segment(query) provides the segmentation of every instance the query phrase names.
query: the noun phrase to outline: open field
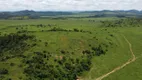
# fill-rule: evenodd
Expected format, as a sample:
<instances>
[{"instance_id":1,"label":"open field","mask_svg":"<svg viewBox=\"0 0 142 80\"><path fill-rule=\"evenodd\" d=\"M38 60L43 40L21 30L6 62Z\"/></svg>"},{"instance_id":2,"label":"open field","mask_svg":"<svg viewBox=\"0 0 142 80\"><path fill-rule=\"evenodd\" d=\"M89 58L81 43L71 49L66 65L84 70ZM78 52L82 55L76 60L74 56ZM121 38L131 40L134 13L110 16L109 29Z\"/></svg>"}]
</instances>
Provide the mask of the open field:
<instances>
[{"instance_id":1,"label":"open field","mask_svg":"<svg viewBox=\"0 0 142 80\"><path fill-rule=\"evenodd\" d=\"M40 19L18 20L0 20L0 46L1 44L0 51L0 80L59 80L74 80L78 79L83 80L94 80L105 74L110 72L117 67L122 65L132 58L132 51L136 57L136 60L124 67L102 79L103 80L142 80L142 62L141 64L142 56L142 30L142 19L128 18L104 17L106 18L68 18L64 20L62 19ZM132 46L131 49L130 51L130 46L126 40L127 39Z\"/></svg>"}]
</instances>

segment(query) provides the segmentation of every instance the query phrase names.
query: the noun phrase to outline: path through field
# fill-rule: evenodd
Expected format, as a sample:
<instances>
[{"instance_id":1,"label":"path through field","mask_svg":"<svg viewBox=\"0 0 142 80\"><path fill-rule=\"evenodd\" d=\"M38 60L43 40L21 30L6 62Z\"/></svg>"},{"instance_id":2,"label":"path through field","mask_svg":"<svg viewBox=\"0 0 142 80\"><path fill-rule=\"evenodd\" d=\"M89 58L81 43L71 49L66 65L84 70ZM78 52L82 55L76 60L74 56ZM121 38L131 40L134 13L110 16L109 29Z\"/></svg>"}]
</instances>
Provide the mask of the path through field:
<instances>
[{"instance_id":1,"label":"path through field","mask_svg":"<svg viewBox=\"0 0 142 80\"><path fill-rule=\"evenodd\" d=\"M129 45L130 50L132 57L132 58L127 61L127 62L120 66L119 66L111 71L95 79L97 80L101 80L113 73L123 68L129 64L135 61L136 59L136 58L133 52L131 43L129 42L127 38L123 35L123 36L125 40Z\"/></svg>"}]
</instances>

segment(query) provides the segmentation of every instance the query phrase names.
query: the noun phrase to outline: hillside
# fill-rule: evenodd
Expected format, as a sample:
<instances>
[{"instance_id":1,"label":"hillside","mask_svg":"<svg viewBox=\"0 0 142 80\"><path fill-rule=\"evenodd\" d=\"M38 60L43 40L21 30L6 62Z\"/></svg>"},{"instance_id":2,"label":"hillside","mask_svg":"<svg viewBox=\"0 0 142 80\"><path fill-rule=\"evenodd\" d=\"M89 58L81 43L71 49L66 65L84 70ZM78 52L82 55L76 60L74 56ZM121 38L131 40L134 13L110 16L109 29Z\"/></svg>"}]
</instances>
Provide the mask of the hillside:
<instances>
[{"instance_id":1,"label":"hillside","mask_svg":"<svg viewBox=\"0 0 142 80\"><path fill-rule=\"evenodd\" d=\"M0 20L0 76L0 80L78 80L76 79L85 80L96 80L94 79L103 80L123 80L127 79L132 80L142 80L141 73L141 62L140 64L141 58L141 49L142 45L140 42L142 41L141 37L142 33L141 31L142 27L142 19L138 18L129 18L107 17L102 18L81 18L55 19L50 18L46 19L10 20ZM131 60L135 58L131 55L133 55L137 58L135 60ZM128 77L128 74L133 75ZM33 11L30 12L33 13Z\"/></svg>"}]
</instances>

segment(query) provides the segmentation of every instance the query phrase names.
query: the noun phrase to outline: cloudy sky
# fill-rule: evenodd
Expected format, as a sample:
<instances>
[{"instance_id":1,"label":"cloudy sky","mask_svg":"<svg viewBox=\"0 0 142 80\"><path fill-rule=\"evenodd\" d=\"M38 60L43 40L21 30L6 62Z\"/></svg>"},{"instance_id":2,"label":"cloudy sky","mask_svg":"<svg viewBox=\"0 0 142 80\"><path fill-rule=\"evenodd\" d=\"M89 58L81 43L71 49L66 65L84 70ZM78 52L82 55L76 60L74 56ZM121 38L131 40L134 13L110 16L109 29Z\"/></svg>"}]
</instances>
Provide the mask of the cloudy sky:
<instances>
[{"instance_id":1,"label":"cloudy sky","mask_svg":"<svg viewBox=\"0 0 142 80\"><path fill-rule=\"evenodd\" d=\"M78 11L85 10L105 10L103 9L108 10L126 10L133 9L142 10L142 0L0 0L0 11L11 11L24 10L29 9L27 10L32 10L41 11L39 10L45 11L49 10L50 11L54 10L57 11L76 11L80 10Z\"/></svg>"}]
</instances>

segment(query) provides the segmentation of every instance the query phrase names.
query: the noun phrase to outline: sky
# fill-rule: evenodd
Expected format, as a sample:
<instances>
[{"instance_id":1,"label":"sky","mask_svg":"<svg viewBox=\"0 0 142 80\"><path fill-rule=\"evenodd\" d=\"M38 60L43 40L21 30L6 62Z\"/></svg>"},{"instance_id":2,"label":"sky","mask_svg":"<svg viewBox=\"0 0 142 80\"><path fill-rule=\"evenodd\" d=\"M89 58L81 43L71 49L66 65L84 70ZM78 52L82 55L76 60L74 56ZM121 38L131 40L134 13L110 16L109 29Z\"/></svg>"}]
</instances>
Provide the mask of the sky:
<instances>
[{"instance_id":1,"label":"sky","mask_svg":"<svg viewBox=\"0 0 142 80\"><path fill-rule=\"evenodd\" d=\"M94 10L129 10L131 9L142 10L142 0L0 0L0 11L12 11L27 10L44 11L84 11L89 10L87 11Z\"/></svg>"}]
</instances>

